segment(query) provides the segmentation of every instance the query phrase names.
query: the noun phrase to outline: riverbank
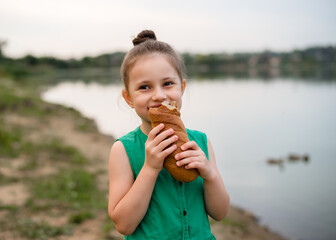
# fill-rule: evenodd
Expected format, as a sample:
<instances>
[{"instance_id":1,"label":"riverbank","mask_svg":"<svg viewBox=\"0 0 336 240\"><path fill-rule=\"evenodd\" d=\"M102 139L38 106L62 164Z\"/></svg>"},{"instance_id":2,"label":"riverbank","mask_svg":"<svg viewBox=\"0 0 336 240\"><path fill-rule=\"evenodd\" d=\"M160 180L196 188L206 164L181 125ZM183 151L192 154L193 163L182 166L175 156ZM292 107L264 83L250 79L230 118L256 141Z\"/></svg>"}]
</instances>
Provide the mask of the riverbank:
<instances>
[{"instance_id":1,"label":"riverbank","mask_svg":"<svg viewBox=\"0 0 336 240\"><path fill-rule=\"evenodd\" d=\"M99 133L94 121L83 117L76 110L57 105L46 103L39 98L35 90L4 79L0 79L0 138L1 142L0 151L0 240L33 239L59 239L66 240L89 239L122 239L115 229L107 214L108 170L108 160L109 150L114 140L113 137ZM260 225L256 216L245 210L231 206L228 216L223 221L217 222L211 221L212 230L217 239L233 240L238 239L262 239L275 240L286 239L281 236Z\"/></svg>"}]
</instances>

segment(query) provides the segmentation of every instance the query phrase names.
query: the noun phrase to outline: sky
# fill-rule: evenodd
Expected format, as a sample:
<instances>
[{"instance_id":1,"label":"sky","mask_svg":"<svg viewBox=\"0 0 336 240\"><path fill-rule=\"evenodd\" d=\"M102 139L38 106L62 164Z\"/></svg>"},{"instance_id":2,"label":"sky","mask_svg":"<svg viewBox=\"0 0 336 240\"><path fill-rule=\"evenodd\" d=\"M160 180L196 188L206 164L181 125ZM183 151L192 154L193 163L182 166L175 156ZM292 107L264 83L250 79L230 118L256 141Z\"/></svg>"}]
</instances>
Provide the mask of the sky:
<instances>
[{"instance_id":1,"label":"sky","mask_svg":"<svg viewBox=\"0 0 336 240\"><path fill-rule=\"evenodd\" d=\"M268 50L279 51L290 51L294 49L302 49L313 46L336 45L336 0L249 0L244 1L232 0L164 0L160 1L150 0L34 0L0 0L0 40L4 40L8 43L3 47L4 54L13 57L20 57L29 54L37 56L53 56L63 58L79 58L85 56L96 56L100 54L118 51L128 51L132 46L132 40L142 29L151 29L155 31L157 38L170 44L179 52L203 53L224 52L230 53L237 52L252 52Z\"/></svg>"}]
</instances>

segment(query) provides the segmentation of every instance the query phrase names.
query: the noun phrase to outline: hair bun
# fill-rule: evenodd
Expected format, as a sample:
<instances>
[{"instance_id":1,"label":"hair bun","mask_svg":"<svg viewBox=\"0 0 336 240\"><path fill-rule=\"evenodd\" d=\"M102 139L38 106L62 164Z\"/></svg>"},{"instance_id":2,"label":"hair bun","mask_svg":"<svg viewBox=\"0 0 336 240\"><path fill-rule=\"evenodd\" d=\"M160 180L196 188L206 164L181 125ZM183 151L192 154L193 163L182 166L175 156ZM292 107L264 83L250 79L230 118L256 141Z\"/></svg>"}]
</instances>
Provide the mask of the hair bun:
<instances>
[{"instance_id":1,"label":"hair bun","mask_svg":"<svg viewBox=\"0 0 336 240\"><path fill-rule=\"evenodd\" d=\"M144 30L142 31L138 34L136 38L132 39L134 40L132 41L134 46L135 46L144 42L148 40L156 40L156 38L155 33L151 30Z\"/></svg>"}]
</instances>

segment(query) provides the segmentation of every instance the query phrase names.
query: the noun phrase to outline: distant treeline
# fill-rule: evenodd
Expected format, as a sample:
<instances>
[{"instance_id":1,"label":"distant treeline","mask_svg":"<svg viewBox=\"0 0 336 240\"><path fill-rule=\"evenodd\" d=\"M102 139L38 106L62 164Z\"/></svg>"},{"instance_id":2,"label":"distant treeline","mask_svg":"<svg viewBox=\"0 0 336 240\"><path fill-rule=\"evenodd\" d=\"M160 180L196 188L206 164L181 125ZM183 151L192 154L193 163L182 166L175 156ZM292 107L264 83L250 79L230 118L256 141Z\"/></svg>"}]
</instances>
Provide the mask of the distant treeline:
<instances>
[{"instance_id":1,"label":"distant treeline","mask_svg":"<svg viewBox=\"0 0 336 240\"><path fill-rule=\"evenodd\" d=\"M297 50L289 52L281 52L265 51L257 53L239 53L231 54L225 53L199 54L183 53L182 56L185 62L188 77L214 77L218 76L225 77L254 77L271 78L280 76L285 77L313 78L335 79L336 73L336 46L326 46L324 47L313 47L301 50ZM58 73L57 76L62 77L69 75L77 76L79 72L83 75L94 77L98 75L114 76L119 78L119 69L126 52L117 52L104 54L93 57L87 56L80 59L61 59L49 56L45 57L37 57L32 55L28 55L21 58L11 58L2 55L0 50L0 72L6 72L13 75L18 78L22 75L44 73L53 71Z\"/></svg>"}]
</instances>

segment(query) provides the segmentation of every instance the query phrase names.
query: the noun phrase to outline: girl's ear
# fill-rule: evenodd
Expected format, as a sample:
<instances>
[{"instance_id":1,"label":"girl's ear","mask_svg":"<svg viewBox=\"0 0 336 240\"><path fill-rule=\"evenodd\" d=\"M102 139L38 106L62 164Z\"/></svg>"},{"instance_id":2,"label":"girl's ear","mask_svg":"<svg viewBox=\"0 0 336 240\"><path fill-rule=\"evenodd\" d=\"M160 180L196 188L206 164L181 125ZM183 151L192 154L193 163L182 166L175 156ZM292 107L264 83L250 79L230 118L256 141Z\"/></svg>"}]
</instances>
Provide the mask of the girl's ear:
<instances>
[{"instance_id":1,"label":"girl's ear","mask_svg":"<svg viewBox=\"0 0 336 240\"><path fill-rule=\"evenodd\" d=\"M131 97L126 89L123 89L122 92L122 96L125 100L128 105L132 108L134 108L133 102Z\"/></svg>"},{"instance_id":2,"label":"girl's ear","mask_svg":"<svg viewBox=\"0 0 336 240\"><path fill-rule=\"evenodd\" d=\"M182 96L184 92L186 87L186 81L187 80L183 79L181 84L181 88Z\"/></svg>"}]
</instances>

